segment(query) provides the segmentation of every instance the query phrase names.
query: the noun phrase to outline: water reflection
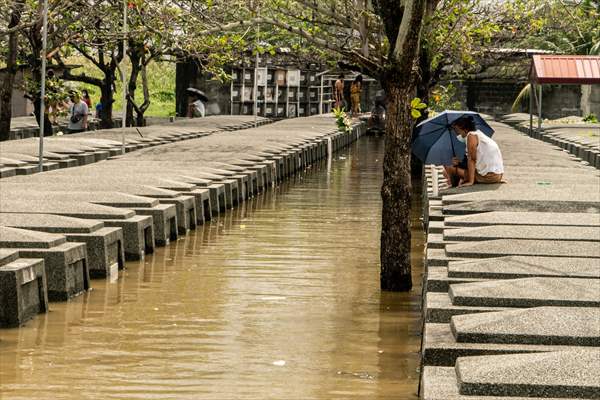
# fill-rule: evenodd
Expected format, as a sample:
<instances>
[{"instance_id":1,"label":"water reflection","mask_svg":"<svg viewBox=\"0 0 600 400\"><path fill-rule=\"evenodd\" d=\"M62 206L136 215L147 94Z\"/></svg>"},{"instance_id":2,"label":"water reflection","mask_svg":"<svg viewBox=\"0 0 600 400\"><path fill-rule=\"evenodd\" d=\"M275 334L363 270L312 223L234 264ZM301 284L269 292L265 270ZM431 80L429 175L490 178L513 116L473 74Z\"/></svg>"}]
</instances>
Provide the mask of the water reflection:
<instances>
[{"instance_id":1,"label":"water reflection","mask_svg":"<svg viewBox=\"0 0 600 400\"><path fill-rule=\"evenodd\" d=\"M363 139L351 150L333 160L330 170L326 163L253 200L140 262L129 263L116 282L94 280L93 291L68 303L53 303L49 315L38 317L20 329L0 331L0 398L5 399L37 398L74 399L155 399L416 399L420 320L420 286L409 295L379 292L378 257L380 206L379 192L383 144L375 139ZM416 235L415 255L420 258L422 247ZM414 283L420 283L420 269L416 267Z\"/></svg>"}]
</instances>

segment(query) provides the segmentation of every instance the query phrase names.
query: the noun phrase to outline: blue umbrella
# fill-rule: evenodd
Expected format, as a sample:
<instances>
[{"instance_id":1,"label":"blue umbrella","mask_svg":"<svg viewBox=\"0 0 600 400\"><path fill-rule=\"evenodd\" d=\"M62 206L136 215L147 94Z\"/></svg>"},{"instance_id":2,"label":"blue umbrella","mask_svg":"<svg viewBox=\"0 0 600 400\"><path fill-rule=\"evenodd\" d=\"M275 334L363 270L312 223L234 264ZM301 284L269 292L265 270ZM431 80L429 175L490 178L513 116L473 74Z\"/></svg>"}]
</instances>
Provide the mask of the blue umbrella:
<instances>
[{"instance_id":1,"label":"blue umbrella","mask_svg":"<svg viewBox=\"0 0 600 400\"><path fill-rule=\"evenodd\" d=\"M481 131L489 137L493 136L494 131L478 113L469 111L453 111L447 110L418 124L413 135L412 152L417 157L425 164L444 165L451 165L453 156L460 160L464 157L465 151L465 144L458 141L451 127L452 123L464 116L472 116L477 129Z\"/></svg>"}]
</instances>

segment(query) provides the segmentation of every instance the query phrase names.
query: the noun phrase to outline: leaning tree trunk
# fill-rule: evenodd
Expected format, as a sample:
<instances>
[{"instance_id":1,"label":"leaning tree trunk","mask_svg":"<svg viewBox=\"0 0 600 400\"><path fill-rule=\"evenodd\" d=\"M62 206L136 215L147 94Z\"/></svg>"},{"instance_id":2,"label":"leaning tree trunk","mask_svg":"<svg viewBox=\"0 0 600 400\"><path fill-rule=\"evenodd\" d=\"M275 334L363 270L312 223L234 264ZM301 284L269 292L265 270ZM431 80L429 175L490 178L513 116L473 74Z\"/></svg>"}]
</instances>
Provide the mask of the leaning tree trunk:
<instances>
[{"instance_id":1,"label":"leaning tree trunk","mask_svg":"<svg viewBox=\"0 0 600 400\"><path fill-rule=\"evenodd\" d=\"M410 219L411 197L411 139L413 122L410 112L410 101L414 97L416 88L406 79L399 79L397 75L384 79L387 100L385 150L383 165L384 174L381 192L382 200L381 265L381 289L392 291L407 291L412 288L411 265L411 234Z\"/></svg>"},{"instance_id":2,"label":"leaning tree trunk","mask_svg":"<svg viewBox=\"0 0 600 400\"><path fill-rule=\"evenodd\" d=\"M128 83L128 94L126 112L126 126L134 126L132 125L141 126L137 124L138 120L136 117L136 123L134 124L134 104L135 95L137 88L137 83L136 83L139 71L139 65L132 62L132 69L130 77Z\"/></svg>"},{"instance_id":3,"label":"leaning tree trunk","mask_svg":"<svg viewBox=\"0 0 600 400\"><path fill-rule=\"evenodd\" d=\"M0 141L7 140L10 135L10 129L12 114L12 94L17 68L18 35L17 31L11 31L8 35L8 42L5 73L0 88ZM8 26L9 30L19 25L21 18L22 11L24 7L24 0L19 0L14 3Z\"/></svg>"},{"instance_id":4,"label":"leaning tree trunk","mask_svg":"<svg viewBox=\"0 0 600 400\"><path fill-rule=\"evenodd\" d=\"M131 71L128 82L128 94L126 112L126 126L130 126L134 125L134 107L135 95L137 88L137 82L140 71L141 71L139 47L130 41L129 44L129 51L128 55L131 62ZM142 45L141 51L143 51L143 47Z\"/></svg>"}]
</instances>

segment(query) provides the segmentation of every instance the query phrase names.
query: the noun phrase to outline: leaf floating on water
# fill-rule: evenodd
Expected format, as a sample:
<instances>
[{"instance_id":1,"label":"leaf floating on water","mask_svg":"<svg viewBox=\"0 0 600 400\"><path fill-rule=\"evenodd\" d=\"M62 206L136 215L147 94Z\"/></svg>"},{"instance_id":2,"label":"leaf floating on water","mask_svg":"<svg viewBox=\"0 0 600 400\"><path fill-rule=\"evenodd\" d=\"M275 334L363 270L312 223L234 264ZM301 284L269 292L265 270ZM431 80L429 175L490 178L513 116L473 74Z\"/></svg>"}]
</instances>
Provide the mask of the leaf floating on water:
<instances>
[{"instance_id":1,"label":"leaf floating on water","mask_svg":"<svg viewBox=\"0 0 600 400\"><path fill-rule=\"evenodd\" d=\"M287 363L286 362L285 360L276 360L278 361L274 361L272 364L276 366L283 366Z\"/></svg>"}]
</instances>

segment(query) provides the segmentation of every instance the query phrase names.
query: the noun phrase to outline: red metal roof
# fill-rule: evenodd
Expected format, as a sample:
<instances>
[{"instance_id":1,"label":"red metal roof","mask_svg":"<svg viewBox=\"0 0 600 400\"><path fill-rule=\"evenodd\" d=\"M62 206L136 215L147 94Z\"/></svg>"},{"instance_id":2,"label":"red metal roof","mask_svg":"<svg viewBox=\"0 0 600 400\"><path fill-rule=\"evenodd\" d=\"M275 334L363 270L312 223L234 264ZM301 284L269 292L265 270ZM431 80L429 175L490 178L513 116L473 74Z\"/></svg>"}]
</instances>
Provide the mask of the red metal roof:
<instances>
[{"instance_id":1,"label":"red metal roof","mask_svg":"<svg viewBox=\"0 0 600 400\"><path fill-rule=\"evenodd\" d=\"M552 55L534 55L533 58L530 71L530 78L532 82L539 84L600 84L600 56Z\"/></svg>"}]
</instances>

